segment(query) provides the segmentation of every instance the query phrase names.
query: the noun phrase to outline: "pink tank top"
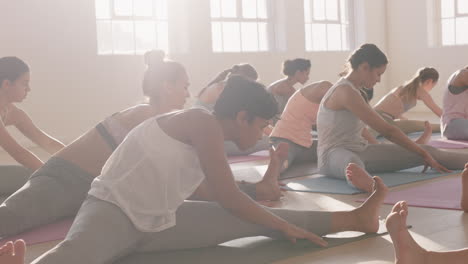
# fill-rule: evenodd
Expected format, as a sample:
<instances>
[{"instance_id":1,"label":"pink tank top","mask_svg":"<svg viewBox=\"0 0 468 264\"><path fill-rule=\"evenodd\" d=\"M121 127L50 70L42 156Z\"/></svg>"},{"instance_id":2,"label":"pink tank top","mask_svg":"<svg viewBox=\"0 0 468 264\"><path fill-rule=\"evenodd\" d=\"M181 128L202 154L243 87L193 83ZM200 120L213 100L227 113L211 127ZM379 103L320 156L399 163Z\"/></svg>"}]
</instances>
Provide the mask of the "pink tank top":
<instances>
[{"instance_id":1,"label":"pink tank top","mask_svg":"<svg viewBox=\"0 0 468 264\"><path fill-rule=\"evenodd\" d=\"M468 119L468 90L456 95L451 93L447 87L444 94L443 103L443 113L441 119L442 132L444 131L449 122L454 119Z\"/></svg>"},{"instance_id":2,"label":"pink tank top","mask_svg":"<svg viewBox=\"0 0 468 264\"><path fill-rule=\"evenodd\" d=\"M312 127L316 123L319 104L312 103L302 95L301 90L297 90L291 97L287 103L279 121L276 124L270 136L273 137L285 138L297 144L307 148L312 145L313 141L311 133Z\"/></svg>"}]
</instances>

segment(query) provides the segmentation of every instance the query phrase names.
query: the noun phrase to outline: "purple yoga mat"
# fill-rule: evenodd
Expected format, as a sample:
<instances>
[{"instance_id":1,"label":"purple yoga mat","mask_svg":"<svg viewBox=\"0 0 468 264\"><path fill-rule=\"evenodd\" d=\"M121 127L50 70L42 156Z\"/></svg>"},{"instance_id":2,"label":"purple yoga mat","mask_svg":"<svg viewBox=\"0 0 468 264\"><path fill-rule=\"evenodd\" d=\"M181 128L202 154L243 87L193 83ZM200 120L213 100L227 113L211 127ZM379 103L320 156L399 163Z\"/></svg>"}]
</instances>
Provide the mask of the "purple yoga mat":
<instances>
[{"instance_id":1,"label":"purple yoga mat","mask_svg":"<svg viewBox=\"0 0 468 264\"><path fill-rule=\"evenodd\" d=\"M18 239L23 239L27 245L31 245L36 244L58 240L63 240L68 232L74 219L66 219L51 224L45 225L35 229L10 237L4 238L0 241L0 245L2 245L8 241L14 241Z\"/></svg>"},{"instance_id":2,"label":"purple yoga mat","mask_svg":"<svg viewBox=\"0 0 468 264\"><path fill-rule=\"evenodd\" d=\"M228 163L236 163L252 161L261 160L265 160L269 158L269 153L266 149L265 151L260 151L249 155L235 156L229 156L228 159Z\"/></svg>"},{"instance_id":3,"label":"purple yoga mat","mask_svg":"<svg viewBox=\"0 0 468 264\"><path fill-rule=\"evenodd\" d=\"M455 178L450 178L428 183L398 191L389 192L384 202L386 204L394 204L399 201L405 200L409 206L432 208L442 209L461 210L460 204L461 194L461 180L460 176ZM357 202L362 202L366 199L361 199Z\"/></svg>"},{"instance_id":4,"label":"purple yoga mat","mask_svg":"<svg viewBox=\"0 0 468 264\"><path fill-rule=\"evenodd\" d=\"M437 148L456 149L461 149L468 148L468 141L462 141L443 139L431 139L427 144Z\"/></svg>"}]
</instances>

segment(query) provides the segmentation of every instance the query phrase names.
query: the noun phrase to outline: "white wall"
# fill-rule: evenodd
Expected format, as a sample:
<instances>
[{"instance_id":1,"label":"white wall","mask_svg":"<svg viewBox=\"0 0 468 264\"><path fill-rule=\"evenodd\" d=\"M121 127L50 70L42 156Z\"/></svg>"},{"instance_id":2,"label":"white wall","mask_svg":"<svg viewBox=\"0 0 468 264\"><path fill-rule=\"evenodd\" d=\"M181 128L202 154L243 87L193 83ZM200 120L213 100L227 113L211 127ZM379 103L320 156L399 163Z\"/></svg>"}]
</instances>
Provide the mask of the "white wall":
<instances>
[{"instance_id":1,"label":"white wall","mask_svg":"<svg viewBox=\"0 0 468 264\"><path fill-rule=\"evenodd\" d=\"M396 87L413 76L418 68L426 66L431 66L436 68L440 74L439 84L434 89L431 93L438 104L442 107L442 97L446 82L448 78L455 70L459 69L468 64L468 45L451 47L431 46L428 38L432 33L431 23L440 23L426 11L430 10L433 0L392 0L387 2L388 47L390 62L387 75L389 87ZM422 103L418 103L418 105L412 112L431 112Z\"/></svg>"},{"instance_id":2,"label":"white wall","mask_svg":"<svg viewBox=\"0 0 468 264\"><path fill-rule=\"evenodd\" d=\"M32 69L32 91L21 105L41 128L67 142L81 134L107 115L142 100L140 84L144 68L141 56L97 56L94 8L94 0L15 0L13 1L0 1L0 56L15 55L29 63ZM171 9L170 18L172 22L170 37L175 43L173 48L179 52L169 55L173 59L182 62L188 70L191 80L191 90L194 95L210 78L223 69L240 62L249 62L257 68L262 82L267 84L281 77L281 64L284 59L299 57L306 57L312 60L311 81L322 79L336 80L349 52L319 52L309 53L304 51L304 36L302 0L276 0L284 9L284 21L286 50L264 53L248 53L214 54L210 52L209 0L170 0ZM356 0L358 6L357 19L359 33L357 42L374 42L387 52L385 0ZM380 91L386 91L385 80L381 85ZM394 1L403 5L406 1ZM399 7L396 3L390 7ZM393 47L398 45L392 42Z\"/></svg>"}]
</instances>

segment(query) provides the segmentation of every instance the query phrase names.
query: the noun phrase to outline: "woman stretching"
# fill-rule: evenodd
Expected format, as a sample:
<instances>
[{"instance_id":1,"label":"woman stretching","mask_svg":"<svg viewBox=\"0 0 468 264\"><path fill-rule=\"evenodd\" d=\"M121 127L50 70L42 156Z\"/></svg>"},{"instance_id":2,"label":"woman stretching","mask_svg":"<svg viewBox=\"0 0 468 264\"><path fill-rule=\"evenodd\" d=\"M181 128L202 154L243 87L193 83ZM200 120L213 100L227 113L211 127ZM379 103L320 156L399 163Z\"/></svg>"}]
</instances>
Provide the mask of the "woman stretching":
<instances>
[{"instance_id":1,"label":"woman stretching","mask_svg":"<svg viewBox=\"0 0 468 264\"><path fill-rule=\"evenodd\" d=\"M248 79L255 81L258 79L258 73L252 65L245 63L235 65L231 68L227 69L222 72L204 88L200 92L194 105L196 107L202 107L210 111L213 111L213 107L224 88L226 80L230 75L240 75ZM227 155L232 156L246 155L268 149L270 145L268 137L271 131L271 127L267 127L263 136L253 147L243 151L239 150L237 146L230 141L225 141L225 150Z\"/></svg>"},{"instance_id":2,"label":"woman stretching","mask_svg":"<svg viewBox=\"0 0 468 264\"><path fill-rule=\"evenodd\" d=\"M299 58L292 60L286 60L283 64L283 73L286 77L273 83L268 87L268 91L273 94L278 104L279 108L279 113L280 115L283 111L289 98L297 91L293 86L297 83L304 85L308 81L311 65L310 60ZM277 117L274 121L277 122Z\"/></svg>"},{"instance_id":3,"label":"woman stretching","mask_svg":"<svg viewBox=\"0 0 468 264\"><path fill-rule=\"evenodd\" d=\"M468 66L457 71L449 78L448 85L444 95L443 104L443 114L441 119L442 135L453 140L468 140Z\"/></svg>"},{"instance_id":4,"label":"woman stretching","mask_svg":"<svg viewBox=\"0 0 468 264\"><path fill-rule=\"evenodd\" d=\"M43 162L33 153L20 145L10 134L7 129L8 126L15 126L19 131L33 142L49 153L53 154L65 146L62 143L47 134L35 125L27 113L14 104L22 102L30 91L30 70L28 65L20 59L16 57L4 57L0 59L0 146L13 158L21 165L4 165L0 166L0 194L11 194L22 186L33 172L43 165Z\"/></svg>"},{"instance_id":5,"label":"woman stretching","mask_svg":"<svg viewBox=\"0 0 468 264\"><path fill-rule=\"evenodd\" d=\"M336 83L325 95L320 105L317 119L318 129L318 166L321 173L329 176L348 180L349 184L357 188L368 192L372 190L372 177L366 172L389 172L424 165L442 172L447 172L446 166L450 169L462 169L468 158L468 153L457 153L440 150L426 145L419 145L413 142L398 128L384 121L369 105L363 98L359 90L360 87L373 87L380 79L381 75L385 72L387 61L385 54L372 44L365 44L353 52L348 61L351 69L347 75ZM370 144L361 136L365 123L385 137L396 144Z\"/></svg>"},{"instance_id":6,"label":"woman stretching","mask_svg":"<svg viewBox=\"0 0 468 264\"><path fill-rule=\"evenodd\" d=\"M322 246L327 245L320 235L343 230L355 230L363 232L376 232L378 228L378 211L387 191L380 178L375 177L375 191L362 206L351 211L334 212L312 211L299 211L284 209L267 209L258 205L238 189L224 154L223 145L224 139L233 140L242 150L252 146L261 135L264 128L277 112L276 102L261 84L234 75L228 81L214 108L213 114L201 109L192 109L175 112L149 119L131 132L107 161L100 176L93 181L88 197L82 206L65 240L33 262L50 264L61 263L84 263L93 264L110 263L132 252L164 251L212 246L237 238L262 235L277 238L284 237L294 242L298 239L305 239ZM183 201L204 182L206 178L206 187L213 195L215 202ZM281 162L275 150L272 154L273 171L278 177Z\"/></svg>"},{"instance_id":7,"label":"woman stretching","mask_svg":"<svg viewBox=\"0 0 468 264\"><path fill-rule=\"evenodd\" d=\"M418 100L423 101L426 106L435 114L439 117L442 115L442 110L434 101L429 93L437 83L439 78L439 75L436 69L427 67L419 69L414 77L402 86L396 87L379 101L374 107L377 113L386 121L391 124L395 125L399 128L406 134L422 131L426 130L427 126L424 121L412 120L408 120L402 115L415 106ZM430 126L433 132L440 132L440 124L433 124ZM378 135L378 132L371 130L373 135Z\"/></svg>"}]
</instances>

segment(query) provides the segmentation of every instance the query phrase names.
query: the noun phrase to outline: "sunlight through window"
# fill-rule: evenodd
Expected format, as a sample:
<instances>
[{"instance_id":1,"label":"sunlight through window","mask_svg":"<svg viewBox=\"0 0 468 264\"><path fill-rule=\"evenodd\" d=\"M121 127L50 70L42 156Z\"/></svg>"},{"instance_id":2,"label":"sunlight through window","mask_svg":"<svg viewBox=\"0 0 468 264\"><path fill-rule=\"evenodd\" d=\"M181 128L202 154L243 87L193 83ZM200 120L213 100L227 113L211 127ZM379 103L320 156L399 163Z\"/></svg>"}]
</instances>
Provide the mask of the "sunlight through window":
<instances>
[{"instance_id":1,"label":"sunlight through window","mask_svg":"<svg viewBox=\"0 0 468 264\"><path fill-rule=\"evenodd\" d=\"M460 45L464 45L468 44L468 35L467 31L468 27L468 0L440 0L441 33L441 42L443 46Z\"/></svg>"}]
</instances>

